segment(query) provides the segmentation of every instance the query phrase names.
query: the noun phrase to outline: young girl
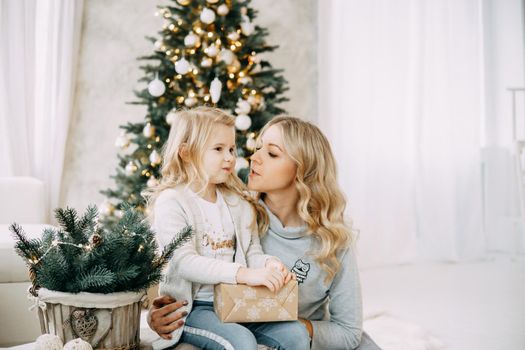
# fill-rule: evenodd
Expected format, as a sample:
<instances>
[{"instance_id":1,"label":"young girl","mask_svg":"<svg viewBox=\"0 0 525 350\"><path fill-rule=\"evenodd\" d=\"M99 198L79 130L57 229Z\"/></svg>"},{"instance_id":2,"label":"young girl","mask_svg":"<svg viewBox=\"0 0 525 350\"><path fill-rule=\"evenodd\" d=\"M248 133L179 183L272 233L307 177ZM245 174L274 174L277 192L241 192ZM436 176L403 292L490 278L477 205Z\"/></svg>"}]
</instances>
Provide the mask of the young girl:
<instances>
[{"instance_id":1,"label":"young girl","mask_svg":"<svg viewBox=\"0 0 525 350\"><path fill-rule=\"evenodd\" d=\"M173 320L187 316L184 327L176 330L169 336L153 344L156 349L166 348L180 341L206 349L257 349L257 342L278 349L308 349L310 340L306 329L300 322L289 322L258 324L246 324L222 323L213 312L213 286L218 283L243 284L254 286L263 285L276 292L294 276L277 258L263 254L259 240L259 232L267 231L268 219L265 210L246 193L243 184L235 174L235 130L233 117L218 109L201 107L195 109L178 112L163 152L162 181L148 196L154 227L161 245L168 243L174 234L189 224L196 230L192 239L177 250L169 264L165 279L160 285L160 293L169 295L178 300L186 300L185 306L172 315ZM303 340L297 341L298 334Z\"/></svg>"}]
</instances>

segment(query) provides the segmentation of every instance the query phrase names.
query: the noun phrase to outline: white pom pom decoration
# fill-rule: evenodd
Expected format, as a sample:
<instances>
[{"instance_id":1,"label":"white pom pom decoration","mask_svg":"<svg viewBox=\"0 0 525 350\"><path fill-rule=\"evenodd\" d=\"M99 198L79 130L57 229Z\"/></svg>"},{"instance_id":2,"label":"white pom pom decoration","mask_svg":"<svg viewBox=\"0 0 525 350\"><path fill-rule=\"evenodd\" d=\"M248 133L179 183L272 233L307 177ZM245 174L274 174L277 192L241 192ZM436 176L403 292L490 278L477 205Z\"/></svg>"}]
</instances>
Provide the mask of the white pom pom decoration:
<instances>
[{"instance_id":1,"label":"white pom pom decoration","mask_svg":"<svg viewBox=\"0 0 525 350\"><path fill-rule=\"evenodd\" d=\"M81 338L77 338L70 341L65 344L63 350L93 350L92 346L87 342L81 339Z\"/></svg>"},{"instance_id":2,"label":"white pom pom decoration","mask_svg":"<svg viewBox=\"0 0 525 350\"><path fill-rule=\"evenodd\" d=\"M63 344L61 338L55 335L51 334L41 334L36 340L34 349L37 350L62 350Z\"/></svg>"}]
</instances>

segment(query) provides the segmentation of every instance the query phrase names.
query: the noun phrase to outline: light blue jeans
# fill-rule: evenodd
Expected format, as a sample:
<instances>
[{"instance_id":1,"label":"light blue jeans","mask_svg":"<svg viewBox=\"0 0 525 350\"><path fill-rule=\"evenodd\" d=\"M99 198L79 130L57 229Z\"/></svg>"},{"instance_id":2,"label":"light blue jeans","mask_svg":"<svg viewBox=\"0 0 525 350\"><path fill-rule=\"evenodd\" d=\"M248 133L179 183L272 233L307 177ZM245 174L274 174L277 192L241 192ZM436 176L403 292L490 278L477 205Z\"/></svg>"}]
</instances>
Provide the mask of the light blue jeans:
<instances>
[{"instance_id":1,"label":"light blue jeans","mask_svg":"<svg viewBox=\"0 0 525 350\"><path fill-rule=\"evenodd\" d=\"M192 310L186 320L180 343L189 343L201 349L222 350L257 350L257 344L263 344L273 349L282 350L306 350L310 349L310 340L308 332L303 324L298 321L280 322L252 323L239 324L235 323L224 323L218 319L214 311L212 302L195 301Z\"/></svg>"}]
</instances>

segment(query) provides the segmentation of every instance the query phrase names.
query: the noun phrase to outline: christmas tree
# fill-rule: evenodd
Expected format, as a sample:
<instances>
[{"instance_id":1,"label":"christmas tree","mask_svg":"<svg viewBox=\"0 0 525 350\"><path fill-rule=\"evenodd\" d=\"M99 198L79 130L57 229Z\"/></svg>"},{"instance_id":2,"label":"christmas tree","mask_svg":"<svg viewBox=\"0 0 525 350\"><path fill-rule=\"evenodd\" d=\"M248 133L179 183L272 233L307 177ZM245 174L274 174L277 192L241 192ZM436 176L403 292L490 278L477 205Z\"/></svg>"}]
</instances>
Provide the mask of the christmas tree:
<instances>
[{"instance_id":1,"label":"christmas tree","mask_svg":"<svg viewBox=\"0 0 525 350\"><path fill-rule=\"evenodd\" d=\"M162 269L170 259L175 249L190 238L192 231L189 226L178 233L174 232L174 239L162 249L161 255L157 253L158 246L153 232L142 214L128 207L124 209L122 218L110 229L98 225L98 215L96 207L90 206L81 218L77 217L77 212L70 208L55 210L56 218L61 227L45 229L41 239L28 239L20 225L12 224L10 228L16 241L15 250L28 264L32 284L31 293L36 296L36 290L41 287L56 291L75 293L81 292L108 293L126 291L141 291L160 281Z\"/></svg>"},{"instance_id":2,"label":"christmas tree","mask_svg":"<svg viewBox=\"0 0 525 350\"><path fill-rule=\"evenodd\" d=\"M152 55L138 59L147 63L140 67L146 73L140 81L148 83L147 88L134 92L139 100L133 103L147 105L147 114L143 122L122 125L123 132L116 140L116 145L124 150L119 156L119 165L113 177L117 188L101 191L108 199L101 208L109 224L121 215L122 206L127 203L139 210L144 210L145 201L141 194L146 186L155 186L158 181L162 147L167 138L175 110L202 105L210 105L230 111L236 118L238 159L236 168L242 179L248 172L248 157L254 149L257 133L270 118L285 111L277 105L287 99L282 95L287 89L287 83L281 74L281 70L273 69L270 63L262 58L261 54L275 50L277 46L270 46L264 41L269 32L253 23L257 12L249 6L251 1L223 0L173 0L170 6L160 7L156 15L165 20L159 38L149 37L155 49Z\"/></svg>"}]
</instances>

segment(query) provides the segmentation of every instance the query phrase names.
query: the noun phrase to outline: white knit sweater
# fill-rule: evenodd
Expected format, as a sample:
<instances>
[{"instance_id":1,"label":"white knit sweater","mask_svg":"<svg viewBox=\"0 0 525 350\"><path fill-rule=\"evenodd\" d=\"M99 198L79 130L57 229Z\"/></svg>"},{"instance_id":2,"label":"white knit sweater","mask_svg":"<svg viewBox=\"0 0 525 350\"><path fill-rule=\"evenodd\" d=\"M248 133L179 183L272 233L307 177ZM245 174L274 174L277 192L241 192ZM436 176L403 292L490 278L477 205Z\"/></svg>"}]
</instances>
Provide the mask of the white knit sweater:
<instances>
[{"instance_id":1,"label":"white knit sweater","mask_svg":"<svg viewBox=\"0 0 525 350\"><path fill-rule=\"evenodd\" d=\"M168 266L164 281L160 283L159 295L169 295L179 300L188 300L189 304L184 308L176 310L191 312L193 299L201 284L212 284L225 283L236 284L236 273L241 266L258 267L263 267L270 256L263 253L260 243L258 233L251 230L250 226L253 219L253 211L247 201L232 193L221 192L226 203L235 227L236 245L235 262L227 262L200 255L201 243L204 234L205 222L200 210L190 189L181 185L174 188L165 190L160 194L155 203L153 228L157 234L157 238L161 246L165 245L180 231L189 224L194 228L194 234L191 240L176 250ZM177 343L182 333L182 327L173 332L171 340L159 340L152 345L156 349L163 349Z\"/></svg>"}]
</instances>

